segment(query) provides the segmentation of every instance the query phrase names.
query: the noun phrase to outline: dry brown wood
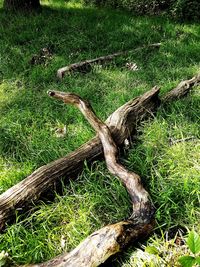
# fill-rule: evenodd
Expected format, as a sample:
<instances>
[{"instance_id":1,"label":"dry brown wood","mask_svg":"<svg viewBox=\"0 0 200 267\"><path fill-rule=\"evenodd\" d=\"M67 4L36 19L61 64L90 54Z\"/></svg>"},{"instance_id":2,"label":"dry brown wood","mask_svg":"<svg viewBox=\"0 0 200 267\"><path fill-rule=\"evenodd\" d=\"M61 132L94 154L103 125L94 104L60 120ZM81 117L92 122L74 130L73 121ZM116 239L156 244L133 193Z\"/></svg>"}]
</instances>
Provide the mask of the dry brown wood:
<instances>
[{"instance_id":1,"label":"dry brown wood","mask_svg":"<svg viewBox=\"0 0 200 267\"><path fill-rule=\"evenodd\" d=\"M91 70L91 68L92 64L96 63L101 64L107 61L113 60L115 58L119 56L128 54L129 53L136 52L142 49L151 47L158 48L160 47L161 43L152 43L154 44L145 45L132 50L122 51L114 53L109 55L103 56L93 59L83 61L76 63L71 64L65 67L58 69L57 73L57 77L61 79L67 73L69 73L75 71L81 72L85 73Z\"/></svg>"},{"instance_id":2,"label":"dry brown wood","mask_svg":"<svg viewBox=\"0 0 200 267\"><path fill-rule=\"evenodd\" d=\"M45 166L41 167L23 181L0 196L0 224L2 228L4 227L6 222L12 217L16 209L25 207L31 203L34 199L38 199L41 194L53 187L54 183L57 183L62 175L69 174L73 176L76 172L80 171L79 164L83 162L83 158L86 159L91 160L102 153L101 145L97 136L93 141L90 141L81 148L79 148L76 152L72 152L69 156L58 160ZM113 113L107 121L107 123L118 146L126 139L135 128L137 121L155 111L158 106L160 101L158 97L159 88L154 88L142 96L130 101ZM84 247L88 241L92 238L99 248L100 245L98 239L102 240L102 236L106 236L105 232L110 236L112 232L114 240L117 240L117 245L122 244L122 246L119 246L119 250L123 247L123 244L127 244L130 240L129 237L133 240L141 237L146 229L147 235L153 226L153 221L147 221L151 219L152 212L150 207L149 217L142 217L141 215L142 221L138 220L138 214L142 214L141 209L138 209L140 213L133 213L132 219L109 226L101 229L87 239L82 243ZM194 85L199 83L199 74L190 80L189 86L185 86L185 83L181 86L172 90L173 94L169 92L163 99L163 103L169 100L169 95L173 100L185 95ZM45 263L37 266L70 266L68 265L63 265L67 259L65 254L50 261L50 263ZM76 249L69 253L73 257L77 256L77 252ZM53 265L54 261L59 262L61 258L63 259L59 264ZM84 157L80 159L79 156L79 152ZM135 207L134 197L132 197L133 205ZM114 249L112 254L118 251L117 249ZM130 234L130 227L134 234ZM133 224L134 226L137 231L133 231ZM102 258L104 254L100 254L100 258ZM71 154L78 156L74 158ZM77 164L73 165L74 163L73 158ZM148 209L148 205L144 208ZM87 255L83 253L85 258ZM77 163L76 159L80 160ZM124 242L120 243L121 239ZM113 243L115 248L116 243ZM111 244L111 251L113 247ZM95 151L92 151L93 147ZM109 253L107 254L109 258Z\"/></svg>"},{"instance_id":3,"label":"dry brown wood","mask_svg":"<svg viewBox=\"0 0 200 267\"><path fill-rule=\"evenodd\" d=\"M22 211L27 210L32 203L37 200L43 195L52 190L53 191L60 182L63 177L67 179L74 178L81 172L85 161L89 162L93 161L103 154L102 146L98 137L95 137L77 149L66 156L39 168L29 176L0 195L0 230L5 229L5 224L11 220L15 215L17 210ZM117 145L121 145L126 138L130 135L135 128L138 121L143 118L150 115L158 106L159 101L158 96L159 89L155 87L153 89L141 96L130 101L118 109L108 118L106 122L110 129Z\"/></svg>"},{"instance_id":4,"label":"dry brown wood","mask_svg":"<svg viewBox=\"0 0 200 267\"><path fill-rule=\"evenodd\" d=\"M71 104L77 107L95 130L100 138L103 148L104 153L104 157L109 171L116 176L118 176L126 188L131 198L133 206L133 213L130 218L136 222L142 222L140 223L149 222L152 218L152 214L154 210L149 198L149 194L147 192L142 186L140 177L135 173L129 171L123 166L118 162L118 151L117 146L113 140L112 135L108 126L104 123L97 117L89 103L76 94L53 91L49 91L49 96L62 100L64 103Z\"/></svg>"},{"instance_id":5,"label":"dry brown wood","mask_svg":"<svg viewBox=\"0 0 200 267\"><path fill-rule=\"evenodd\" d=\"M67 93L51 91L48 95L60 99L66 103L75 105L83 114L98 134L103 146L105 160L108 168L111 173L119 177L125 186L131 198L133 208L133 212L129 220L106 226L95 232L88 237L77 247L69 253L63 254L56 258L40 265L32 265L35 266L45 267L49 266L72 267L93 267L98 266L106 261L111 256L122 250L127 244L147 235L152 231L154 224L153 216L154 214L154 208L150 200L149 195L142 185L140 177L136 174L125 169L118 161L118 152L117 147L112 137L109 127L96 116L89 103L81 98L77 95L71 93Z\"/></svg>"},{"instance_id":6,"label":"dry brown wood","mask_svg":"<svg viewBox=\"0 0 200 267\"><path fill-rule=\"evenodd\" d=\"M73 152L64 157L39 168L22 181L9 189L4 193L0 195L0 230L4 229L6 224L14 218L17 211L25 211L31 206L33 202L39 199L42 194L46 196L46 192L55 190L60 183L61 178L65 177L65 180L76 177L81 171L85 160L90 163L102 155L102 146L98 137L95 137ZM152 114L159 105L160 100L158 96L159 88L153 88L152 90L137 98L130 101L118 109L108 118L106 122L110 129L113 137L118 146L122 144L126 138L130 136L133 131L135 131L137 123L144 118ZM190 81L189 86L186 87L182 81L183 87L179 86L168 93L162 100L163 103L173 99L179 98L189 92L192 86L199 83L200 72L198 75L189 80Z\"/></svg>"},{"instance_id":7,"label":"dry brown wood","mask_svg":"<svg viewBox=\"0 0 200 267\"><path fill-rule=\"evenodd\" d=\"M140 178L137 174L127 171L122 165L118 163L117 152L117 148L111 134L110 130L107 125L97 118L87 102L83 100L78 96L74 94L57 92L49 92L50 96L63 100L65 103L69 103L77 106L92 126L97 132L103 145L104 154L107 166L109 171L120 178L127 189L131 198L133 207L133 213L129 220L124 221L104 227L95 232L88 237L77 247L69 253L65 253L47 262L31 266L34 267L46 267L51 266L58 267L74 267L78 266L83 267L93 267L98 266L106 261L111 256L117 253L130 243L146 236L153 230L154 224L153 216L154 212L154 208L152 204L149 200L149 196L146 190L142 187ZM178 86L179 90L172 90L175 99L185 95L185 86Z\"/></svg>"},{"instance_id":8,"label":"dry brown wood","mask_svg":"<svg viewBox=\"0 0 200 267\"><path fill-rule=\"evenodd\" d=\"M98 266L107 260L111 256L119 252L125 248L129 243L146 237L152 232L154 226L154 222L153 220L148 223L141 223L135 224L131 219L126 221L122 221L118 223L114 224L108 225L91 234L73 250L69 253L65 253L47 262L39 264L31 265L26 265L23 267L93 267Z\"/></svg>"}]
</instances>

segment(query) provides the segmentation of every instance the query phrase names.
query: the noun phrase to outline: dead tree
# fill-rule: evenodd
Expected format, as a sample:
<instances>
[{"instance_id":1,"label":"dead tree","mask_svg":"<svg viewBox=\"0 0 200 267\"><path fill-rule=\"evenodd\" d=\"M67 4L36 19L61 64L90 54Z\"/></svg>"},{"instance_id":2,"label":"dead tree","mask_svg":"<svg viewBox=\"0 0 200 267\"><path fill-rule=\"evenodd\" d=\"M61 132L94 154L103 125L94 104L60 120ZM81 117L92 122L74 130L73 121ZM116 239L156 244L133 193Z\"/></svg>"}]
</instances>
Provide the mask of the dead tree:
<instances>
[{"instance_id":1,"label":"dead tree","mask_svg":"<svg viewBox=\"0 0 200 267\"><path fill-rule=\"evenodd\" d=\"M17 210L27 210L33 202L39 199L42 195L46 195L50 191L54 191L57 186L60 182L62 177L66 177L67 179L74 178L81 172L85 161L91 162L103 155L102 145L98 136L97 136L66 156L39 168L26 178L0 195L0 230L4 229L6 223L12 220L15 215ZM158 95L159 89L155 87L150 91L141 96L130 101L118 109L107 119L106 123L111 130L114 139L119 147L124 141L134 130L139 120L150 115L158 106Z\"/></svg>"},{"instance_id":2,"label":"dead tree","mask_svg":"<svg viewBox=\"0 0 200 267\"><path fill-rule=\"evenodd\" d=\"M103 146L104 155L107 167L110 172L115 175L118 176L126 188L130 196L133 208L133 212L129 219L115 224L109 225L97 231L84 240L80 245L69 253L63 255L55 260L35 266L40 266L47 267L45 266L74 267L91 267L98 266L107 260L110 256L115 254L120 251L129 243L147 235L152 231L154 225L154 221L153 217L154 213L154 208L147 191L143 188L140 177L135 173L128 171L118 161L118 149L112 137L109 127L96 116L89 103L81 98L77 95L71 93L67 93L51 91L48 95L60 99L66 103L71 104L77 107L95 130L99 137Z\"/></svg>"},{"instance_id":3,"label":"dead tree","mask_svg":"<svg viewBox=\"0 0 200 267\"><path fill-rule=\"evenodd\" d=\"M158 96L159 89L155 87L150 91L140 97L130 101L113 113L105 123L98 119L88 103L75 94L65 93L53 91L49 92L50 96L60 99L67 103L77 106L89 122L97 132L101 141L100 144L97 136L92 143L103 147L106 161L109 170L120 178L125 186L131 198L133 208L133 212L129 219L115 224L109 225L97 231L84 240L79 246L69 253L63 254L48 262L33 266L39 266L43 267L52 266L86 266L90 267L97 266L104 262L107 258L123 249L127 244L147 235L152 231L154 224L153 213L154 215L154 207L150 200L147 192L142 186L140 178L137 174L129 172L118 162L117 155L117 147L115 143L121 144L123 140L129 136L139 119L143 118L157 109L160 103L166 103L170 100L174 100L186 95L192 87L200 82L200 73L198 75L189 80L185 81L181 83L160 100ZM64 174L74 174L74 170L70 168L75 157L65 157L41 168L37 170L30 176L20 183L7 191L0 196L0 224L3 229L5 224L13 215L16 208L29 205L35 198L38 199L46 186L49 190L57 180ZM91 153L91 147L89 148L87 143L86 147ZM93 159L98 153L93 155L89 159ZM78 155L76 150L76 156L78 161ZM68 165L64 165L67 161ZM86 154L83 153L86 158ZM80 171L80 167L77 171Z\"/></svg>"}]
</instances>

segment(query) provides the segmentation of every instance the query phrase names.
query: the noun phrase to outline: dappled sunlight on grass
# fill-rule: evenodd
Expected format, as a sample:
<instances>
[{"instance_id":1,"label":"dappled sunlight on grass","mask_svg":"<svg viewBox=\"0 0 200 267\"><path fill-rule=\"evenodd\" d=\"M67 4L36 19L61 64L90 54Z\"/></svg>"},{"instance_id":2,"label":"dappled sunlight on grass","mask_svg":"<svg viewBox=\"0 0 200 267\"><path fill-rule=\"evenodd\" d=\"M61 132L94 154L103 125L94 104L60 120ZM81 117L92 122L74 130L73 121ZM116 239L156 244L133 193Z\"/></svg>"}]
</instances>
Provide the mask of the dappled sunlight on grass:
<instances>
[{"instance_id":1,"label":"dappled sunlight on grass","mask_svg":"<svg viewBox=\"0 0 200 267\"><path fill-rule=\"evenodd\" d=\"M2 82L0 85L0 96L1 94L0 101L0 105L1 113L2 115L2 110L5 106L9 106L9 105L13 100L14 99L16 94L17 94L17 89L18 89L16 85L18 81L14 81L9 83L7 82Z\"/></svg>"},{"instance_id":2,"label":"dappled sunlight on grass","mask_svg":"<svg viewBox=\"0 0 200 267\"><path fill-rule=\"evenodd\" d=\"M42 0L41 3L44 6L53 6L55 8L62 8L60 9L69 8L83 8L83 3L82 5L81 1L74 0L70 1L69 0L65 1L61 0Z\"/></svg>"},{"instance_id":3,"label":"dappled sunlight on grass","mask_svg":"<svg viewBox=\"0 0 200 267\"><path fill-rule=\"evenodd\" d=\"M34 170L34 167L28 162L21 164L20 164L15 161L9 161L9 159L3 158L4 157L0 158L0 193L2 193L8 188L9 188L14 185L25 177Z\"/></svg>"},{"instance_id":4,"label":"dappled sunlight on grass","mask_svg":"<svg viewBox=\"0 0 200 267\"><path fill-rule=\"evenodd\" d=\"M36 262L41 261L44 257L49 258L64 251L68 251L79 244L79 242L89 235L93 231L103 225L116 221L130 213L129 199L126 191L118 180L110 175L103 164L99 164L96 169L86 169L77 182L71 182L67 189L64 189L64 196L58 196L54 202L50 204L41 204L38 210L21 223L16 224L10 227L8 231L4 235L0 236L0 249L4 248L8 243L9 247L8 252L13 255L14 260L21 263L30 262ZM33 253L36 247L40 249L41 253Z\"/></svg>"},{"instance_id":5,"label":"dappled sunlight on grass","mask_svg":"<svg viewBox=\"0 0 200 267\"><path fill-rule=\"evenodd\" d=\"M39 13L23 14L13 14L0 10L0 182L0 193L4 191L24 178L37 168L69 153L94 136L94 132L79 111L58 101L48 98L46 91L53 90L73 92L88 100L92 105L98 116L105 120L112 112L129 100L149 90L156 85L161 86L161 95L175 87L180 81L192 77L200 68L200 28L198 24L180 24L163 17L134 17L130 13L114 10L87 8L74 1L62 1L44 0L42 9ZM156 216L159 228L163 231L177 224L184 224L188 227L197 224L199 211L199 175L200 171L199 152L200 124L199 109L200 101L199 86L186 99L177 101L170 105L162 106L153 117L138 128L139 138L129 152L125 152L122 161L127 167L141 175L143 183L150 193L157 209ZM41 203L30 212L23 215L16 214L17 222L0 236L0 250L6 250L17 263L37 262L47 260L60 253L74 247L91 232L105 224L121 220L128 216L131 208L130 201L124 188L119 181L108 173L104 164L98 163L91 167L85 166L84 172L76 182L71 182L67 187L63 186L63 196L57 196L54 203ZM61 82L56 76L57 69L72 63L138 47L155 42L162 42L160 49L145 49L127 54L105 64L95 64L90 73L70 73ZM135 63L139 69L134 71L127 68L125 63ZM49 51L50 56L44 59L41 54L44 47ZM56 135L59 129L66 129L63 135ZM191 140L183 141L190 136ZM115 260L113 266L118 266Z\"/></svg>"}]
</instances>

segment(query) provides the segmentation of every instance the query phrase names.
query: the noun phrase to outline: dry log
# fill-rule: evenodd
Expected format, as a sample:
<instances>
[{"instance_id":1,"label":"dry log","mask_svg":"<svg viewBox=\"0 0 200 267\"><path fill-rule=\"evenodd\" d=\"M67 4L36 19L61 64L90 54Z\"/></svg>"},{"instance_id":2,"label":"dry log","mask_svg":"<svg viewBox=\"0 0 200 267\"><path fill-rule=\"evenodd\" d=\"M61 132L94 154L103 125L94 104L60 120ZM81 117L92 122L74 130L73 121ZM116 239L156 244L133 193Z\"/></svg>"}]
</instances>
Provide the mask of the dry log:
<instances>
[{"instance_id":1,"label":"dry log","mask_svg":"<svg viewBox=\"0 0 200 267\"><path fill-rule=\"evenodd\" d=\"M117 153L117 147L112 137L109 127L99 119L97 118L89 104L89 103L83 100L77 95L69 93L56 92L52 91L48 95L62 100L66 103L72 104L78 107L88 121L98 134L103 146L105 161L110 172L120 178L125 186L131 198L133 208L133 212L129 220L106 226L93 233L82 242L73 250L69 253L65 253L45 263L33 265L31 267L46 267L50 266L59 267L93 267L98 266L106 261L111 256L123 250L129 243L145 237L147 235L152 231L155 223L153 217L154 213L154 209L153 205L149 199L149 195L145 189L142 186L140 177L136 174L128 171L118 162ZM179 90L172 90L174 97L178 98L185 95L185 84L182 86L178 86ZM171 93L167 93L170 97Z\"/></svg>"},{"instance_id":2,"label":"dry log","mask_svg":"<svg viewBox=\"0 0 200 267\"><path fill-rule=\"evenodd\" d=\"M102 144L106 163L108 168L111 173L119 177L125 186L131 198L133 208L133 212L129 220L106 226L92 234L87 238L76 248L69 253L64 254L50 261L36 266L41 266L45 267L49 266L70 267L93 267L98 266L107 260L110 256L115 254L123 249L129 243L147 235L152 231L154 225L154 221L152 218L154 214L154 208L149 198L149 194L147 192L142 186L140 177L136 174L125 169L118 161L118 152L117 147L112 137L109 127L96 116L89 103L75 94L51 91L48 95L62 100L66 103L76 105L98 134Z\"/></svg>"},{"instance_id":3,"label":"dry log","mask_svg":"<svg viewBox=\"0 0 200 267\"><path fill-rule=\"evenodd\" d=\"M90 163L101 156L103 151L101 143L98 137L95 137L73 152L64 157L39 168L21 182L15 185L2 194L0 196L0 230L4 229L6 224L14 218L17 210L27 210L32 203L40 198L40 196L52 190L59 184L62 177L66 177L67 179L74 178L81 172L84 162L86 161ZM119 146L123 143L126 138L130 136L133 131L135 131L137 123L144 118L152 114L159 105L160 101L159 96L158 98L159 89L155 87L150 91L141 96L131 100L114 112L106 121L106 123L110 129L115 142ZM179 86L168 93L162 100L165 104L169 99L174 100L183 96L190 91L191 87L199 83L200 78L200 73L190 80L189 86L186 87L182 81L183 87Z\"/></svg>"},{"instance_id":4,"label":"dry log","mask_svg":"<svg viewBox=\"0 0 200 267\"><path fill-rule=\"evenodd\" d=\"M136 48L136 49L118 52L108 55L99 57L94 59L87 60L76 63L71 64L65 67L58 69L57 73L57 77L61 79L62 79L65 74L68 73L75 71L81 72L84 73L88 72L91 70L91 66L95 63L101 64L107 61L113 60L115 58L122 55L126 55L133 52L136 52L142 49L147 48L152 48L150 47L159 48L161 44L162 43L154 43L152 44L151 44Z\"/></svg>"},{"instance_id":5,"label":"dry log","mask_svg":"<svg viewBox=\"0 0 200 267\"><path fill-rule=\"evenodd\" d=\"M45 194L51 190L53 191L57 184L59 184L62 177L66 177L67 179L74 178L81 172L85 161L89 162L93 161L103 154L102 146L98 137L95 137L71 153L64 157L39 168L29 176L0 195L0 230L5 229L5 224L11 220L15 215L17 210L27 210L31 204ZM130 101L118 109L110 116L106 122L110 128L115 141L120 146L126 138L131 134L139 120L151 114L158 106L159 101L158 96L159 89L155 87L152 90L137 98Z\"/></svg>"},{"instance_id":6,"label":"dry log","mask_svg":"<svg viewBox=\"0 0 200 267\"><path fill-rule=\"evenodd\" d=\"M131 198L133 206L133 213L131 216L131 220L135 222L142 222L140 223L149 222L152 218L152 214L154 213L154 209L150 201L148 192L142 187L140 177L136 174L125 169L118 161L118 150L116 145L112 137L111 131L108 126L99 119L95 114L92 108L88 102L82 99L78 95L71 93L67 93L54 91L50 91L49 95L54 98L61 99L64 103L71 104L77 107L95 130L100 138L103 148L104 156L108 170L114 175L119 177L122 182L125 186Z\"/></svg>"},{"instance_id":7,"label":"dry log","mask_svg":"<svg viewBox=\"0 0 200 267\"><path fill-rule=\"evenodd\" d=\"M111 256L123 250L129 243L146 237L152 232L154 225L154 220L147 223L141 224L143 223L134 224L132 220L124 221L106 226L95 232L89 236L73 250L69 253L65 253L47 262L39 264L31 265L26 265L23 267L93 267L98 266L107 260Z\"/></svg>"},{"instance_id":8,"label":"dry log","mask_svg":"<svg viewBox=\"0 0 200 267\"><path fill-rule=\"evenodd\" d=\"M163 97L162 102L167 102L175 100L173 99L178 99L183 97L187 95L193 86L196 86L200 84L200 73L197 74L197 75L192 78L188 80L182 81L178 84L178 86L174 88L174 89L170 91Z\"/></svg>"}]
</instances>

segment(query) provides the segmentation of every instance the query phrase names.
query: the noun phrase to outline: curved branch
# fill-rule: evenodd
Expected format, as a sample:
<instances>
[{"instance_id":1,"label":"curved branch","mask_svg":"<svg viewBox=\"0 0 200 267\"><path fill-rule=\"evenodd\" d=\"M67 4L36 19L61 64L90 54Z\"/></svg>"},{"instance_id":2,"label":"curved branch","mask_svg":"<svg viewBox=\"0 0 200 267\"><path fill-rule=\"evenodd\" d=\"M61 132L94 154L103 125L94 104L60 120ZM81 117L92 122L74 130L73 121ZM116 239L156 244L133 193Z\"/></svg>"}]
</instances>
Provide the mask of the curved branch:
<instances>
[{"instance_id":1,"label":"curved branch","mask_svg":"<svg viewBox=\"0 0 200 267\"><path fill-rule=\"evenodd\" d=\"M109 171L113 174L119 177L126 188L131 198L132 203L133 207L133 213L130 219L143 223L150 221L154 213L154 209L149 199L149 195L146 190L142 187L140 176L134 173L129 171L123 166L118 162L118 152L117 147L113 139L110 131L107 125L97 117L90 104L79 96L75 94L71 93L67 93L55 91L50 91L49 94L50 96L61 100L67 104L71 104L77 107L95 130L100 138L103 148L105 160Z\"/></svg>"},{"instance_id":2,"label":"curved branch","mask_svg":"<svg viewBox=\"0 0 200 267\"><path fill-rule=\"evenodd\" d=\"M111 161L108 156L106 160L109 168L112 173L121 170L120 177L128 190L132 200L134 210L133 214L129 220L106 226L92 234L82 242L79 246L69 253L65 253L45 263L33 265L29 266L42 267L52 266L83 267L87 266L92 267L97 266L105 261L110 256L124 248L127 244L147 235L152 231L154 224L154 220L152 219L154 209L148 199L148 194L142 187L138 186L140 179L135 173L129 173L123 166L118 163L116 156L117 154L116 147L113 147L112 135L118 146L125 140L136 127L137 122L150 114L156 110L160 103L165 103L171 100L175 100L186 95L192 87L199 84L200 80L200 73L198 75L189 80L182 82L174 89L169 92L160 100L158 96L159 89L155 87L150 91L139 97L130 101L118 109L107 119L106 123L109 128L100 122L100 131L99 135L103 143L104 138L109 137L108 143L104 148L105 154L110 151ZM0 196L0 231L4 227L6 222L12 217L17 208L24 207L35 199L39 199L40 195L50 189L59 179L63 175L67 173L74 174L81 170L81 166L84 160L91 161L102 153L99 138L96 137L69 155L40 168L18 184L14 186ZM80 98L72 94L68 94L68 99L66 102L76 105L80 104ZM51 92L52 96L56 97L63 100L66 93L56 92ZM141 192L144 197L139 198ZM110 129L112 134L110 141ZM132 189L136 185L137 190ZM90 107L86 101L85 105ZM133 196L137 196L136 198L132 197L132 190ZM142 203L146 203L143 208ZM126 174L129 178L127 180Z\"/></svg>"},{"instance_id":3,"label":"curved branch","mask_svg":"<svg viewBox=\"0 0 200 267\"><path fill-rule=\"evenodd\" d=\"M26 210L29 209L33 202L35 202L44 195L46 198L60 187L61 177L67 177L65 181L76 178L78 174L82 171L85 162L90 163L102 156L103 152L102 145L98 136L96 136L72 152L65 156L39 168L17 184L7 190L7 191L0 195L0 231L4 229L7 223L14 219L16 211ZM114 139L118 146L122 145L125 139L129 137L132 132L136 131L136 127L139 121L150 115L157 109L159 102L159 96L158 98L159 89L155 86L153 89L138 97L129 101L119 108L112 114L109 117L106 121L106 123L111 131Z\"/></svg>"},{"instance_id":4,"label":"curved branch","mask_svg":"<svg viewBox=\"0 0 200 267\"><path fill-rule=\"evenodd\" d=\"M131 197L133 208L133 213L130 219L125 221L103 227L89 236L77 247L69 253L63 254L52 260L38 265L32 265L32 267L45 267L49 266L62 267L93 267L98 266L107 260L111 256L122 250L126 245L148 235L152 230L154 226L154 221L153 216L154 212L154 208L149 200L149 196L146 190L142 187L140 178L137 174L128 171L118 162L117 153L117 147L114 142L110 131L107 125L104 123L96 116L89 103L81 98L76 94L50 91L49 96L60 99L66 103L74 105L80 110L98 134L103 146L104 154L107 166L110 172L118 176L126 187Z\"/></svg>"},{"instance_id":5,"label":"curved branch","mask_svg":"<svg viewBox=\"0 0 200 267\"><path fill-rule=\"evenodd\" d=\"M98 230L89 236L77 247L69 253L65 253L47 262L30 266L35 267L87 267L93 267L98 266L105 261L111 256L123 249L127 244L143 237L148 236L153 229L155 223L153 217L153 206L149 201L150 207L146 206L144 210L137 207L137 200L132 197L132 189L134 195L139 196L138 191L134 190L132 186L128 181L140 183L140 180L135 173L130 173L122 168L125 168L117 162L117 150L112 138L113 135L119 144L122 142L121 137L128 136L130 131L133 127L132 118L135 124L137 115L142 118L148 114L149 110L154 111L155 107L158 107L160 102L158 95L159 89L155 87L149 92L155 106L153 109L146 94L139 99L127 103L122 107L121 107L107 119L106 123L109 125L109 128L102 123L98 118L94 117L93 111L91 110L92 117L89 121L98 133L102 143L106 159L107 166L112 173L116 174L116 170L130 194L135 211L131 219L107 226ZM176 100L186 95L194 85L200 84L200 73L198 75L189 80L182 82L175 88L168 93L161 99L161 103L165 103L171 100ZM72 94L68 94L66 99L66 93L56 92L49 92L50 96L63 100L64 102L73 104L78 107L82 111L84 111L84 106L89 107L88 103L83 101L79 96ZM140 184L139 192L142 192L142 195L146 196L141 203L145 203L148 198L148 193L144 190ZM145 210L150 213L146 217L143 215ZM118 135L119 131L116 125L120 125L120 131L121 135ZM83 112L87 119L87 111ZM128 174L129 179L124 178ZM112 137L110 133L110 129L112 130ZM142 101L142 105L137 104ZM122 169L122 173L117 171ZM119 116L122 112L123 116ZM133 176L133 179L129 178ZM136 187L138 189L138 183Z\"/></svg>"}]
</instances>

